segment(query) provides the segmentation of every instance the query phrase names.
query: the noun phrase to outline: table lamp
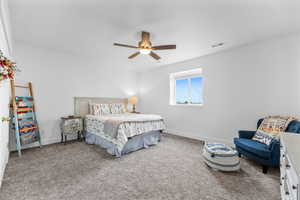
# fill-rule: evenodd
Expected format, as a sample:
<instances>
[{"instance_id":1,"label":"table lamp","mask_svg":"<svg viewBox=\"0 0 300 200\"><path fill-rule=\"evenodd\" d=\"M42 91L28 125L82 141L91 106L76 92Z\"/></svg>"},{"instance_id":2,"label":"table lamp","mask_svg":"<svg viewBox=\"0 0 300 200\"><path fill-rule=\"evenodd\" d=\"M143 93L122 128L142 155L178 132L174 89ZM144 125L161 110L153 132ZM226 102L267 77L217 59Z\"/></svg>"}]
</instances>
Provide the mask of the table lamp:
<instances>
[{"instance_id":1,"label":"table lamp","mask_svg":"<svg viewBox=\"0 0 300 200\"><path fill-rule=\"evenodd\" d=\"M138 102L138 98L135 96L133 96L128 99L128 100L132 105L132 113L136 113L136 109L135 111L136 107L136 103Z\"/></svg>"}]
</instances>

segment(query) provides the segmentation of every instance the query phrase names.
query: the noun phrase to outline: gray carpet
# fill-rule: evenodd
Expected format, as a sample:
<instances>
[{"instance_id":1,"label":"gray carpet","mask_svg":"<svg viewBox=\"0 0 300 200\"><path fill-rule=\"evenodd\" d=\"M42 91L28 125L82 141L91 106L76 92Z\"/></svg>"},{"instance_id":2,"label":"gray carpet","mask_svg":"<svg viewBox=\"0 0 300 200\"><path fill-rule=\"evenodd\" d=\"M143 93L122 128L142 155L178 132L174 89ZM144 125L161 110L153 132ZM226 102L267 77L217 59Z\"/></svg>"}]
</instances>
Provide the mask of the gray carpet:
<instances>
[{"instance_id":1,"label":"gray carpet","mask_svg":"<svg viewBox=\"0 0 300 200\"><path fill-rule=\"evenodd\" d=\"M279 169L271 169L267 175L262 174L260 166L246 159L242 159L242 170L237 173L224 173L212 170L204 164L201 155L202 143L195 140L164 134L161 144L126 155L121 158L114 158L98 147L93 145L88 145L82 142L72 142L66 145L58 144L46 146L41 149L37 148L24 151L22 158L18 158L16 153L11 154L0 194L0 200L61 200L65 199L80 200L92 200L96 199L103 200L120 200L149 199L158 200L162 199L179 200L187 199L200 200L275 200L280 199L279 184Z\"/></svg>"}]
</instances>

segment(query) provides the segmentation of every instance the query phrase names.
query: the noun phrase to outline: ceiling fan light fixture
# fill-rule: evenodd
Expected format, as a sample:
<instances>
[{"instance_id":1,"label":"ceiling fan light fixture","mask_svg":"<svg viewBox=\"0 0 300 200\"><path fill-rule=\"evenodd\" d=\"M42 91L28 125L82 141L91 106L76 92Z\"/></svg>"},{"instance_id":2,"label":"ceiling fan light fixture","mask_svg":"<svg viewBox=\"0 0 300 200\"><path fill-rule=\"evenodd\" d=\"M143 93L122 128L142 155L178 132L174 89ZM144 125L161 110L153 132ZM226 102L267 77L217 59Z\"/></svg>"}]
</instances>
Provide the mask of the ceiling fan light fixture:
<instances>
[{"instance_id":1,"label":"ceiling fan light fixture","mask_svg":"<svg viewBox=\"0 0 300 200\"><path fill-rule=\"evenodd\" d=\"M151 50L149 49L141 49L139 50L141 54L150 54Z\"/></svg>"},{"instance_id":2,"label":"ceiling fan light fixture","mask_svg":"<svg viewBox=\"0 0 300 200\"><path fill-rule=\"evenodd\" d=\"M138 51L129 56L128 59L132 59L141 54L148 55L152 57L153 59L158 60L162 58L154 52L157 50L167 50L176 49L176 45L162 45L152 46L152 44L150 40L150 33L145 31L142 31L141 37L141 41L139 41L137 46L130 45L117 43L114 43L115 46L117 46L131 48L138 50Z\"/></svg>"}]
</instances>

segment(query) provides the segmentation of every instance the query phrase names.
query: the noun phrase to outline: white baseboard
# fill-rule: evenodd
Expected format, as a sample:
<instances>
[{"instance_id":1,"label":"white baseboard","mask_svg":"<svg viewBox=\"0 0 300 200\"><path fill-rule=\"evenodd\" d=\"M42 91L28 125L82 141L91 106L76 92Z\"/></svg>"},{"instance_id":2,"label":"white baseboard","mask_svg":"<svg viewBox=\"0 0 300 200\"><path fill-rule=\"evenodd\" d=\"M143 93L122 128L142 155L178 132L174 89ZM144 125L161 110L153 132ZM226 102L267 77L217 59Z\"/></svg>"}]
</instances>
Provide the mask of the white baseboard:
<instances>
[{"instance_id":1,"label":"white baseboard","mask_svg":"<svg viewBox=\"0 0 300 200\"><path fill-rule=\"evenodd\" d=\"M43 140L42 138L41 142L42 144L40 145L44 146L42 145L47 145L52 144L59 143L61 142L61 138L50 138L52 139ZM35 143L24 146L22 146L22 149L26 149L30 148L39 147L39 143L37 142L35 142ZM11 150L9 151L15 151L17 150L15 146L15 145L9 149Z\"/></svg>"},{"instance_id":2,"label":"white baseboard","mask_svg":"<svg viewBox=\"0 0 300 200\"><path fill-rule=\"evenodd\" d=\"M180 136L185 137L202 141L210 142L214 142L223 143L228 145L233 146L233 139L231 140L227 139L219 138L212 137L202 136L196 133L185 131L172 129L168 129L163 132L165 132L171 134Z\"/></svg>"},{"instance_id":3,"label":"white baseboard","mask_svg":"<svg viewBox=\"0 0 300 200\"><path fill-rule=\"evenodd\" d=\"M198 140L203 141L212 142L216 142L228 144L228 145L233 146L233 137L230 141L230 139L217 138L213 137L202 136L197 133L193 132L184 131L182 130L168 129L163 132L165 132L171 134L189 138ZM50 139L42 140L42 145L47 145L51 144L60 143L61 142L61 138L52 138ZM29 145L23 148L25 149L27 148L38 147L39 145L38 143L34 143L36 144ZM15 151L17 149L13 148L15 149L11 149L11 151Z\"/></svg>"},{"instance_id":4,"label":"white baseboard","mask_svg":"<svg viewBox=\"0 0 300 200\"><path fill-rule=\"evenodd\" d=\"M61 138L51 138L53 139L42 140L42 145L47 145L51 144L60 143L61 142Z\"/></svg>"}]
</instances>

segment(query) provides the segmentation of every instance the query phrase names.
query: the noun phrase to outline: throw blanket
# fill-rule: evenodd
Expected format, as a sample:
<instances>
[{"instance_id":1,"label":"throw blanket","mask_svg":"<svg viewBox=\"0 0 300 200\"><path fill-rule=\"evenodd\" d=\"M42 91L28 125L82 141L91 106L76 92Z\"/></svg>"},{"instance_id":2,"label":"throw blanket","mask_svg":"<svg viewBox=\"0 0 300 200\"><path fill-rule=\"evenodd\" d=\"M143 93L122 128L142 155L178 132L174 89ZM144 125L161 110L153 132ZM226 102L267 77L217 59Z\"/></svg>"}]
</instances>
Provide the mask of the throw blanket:
<instances>
[{"instance_id":1,"label":"throw blanket","mask_svg":"<svg viewBox=\"0 0 300 200\"><path fill-rule=\"evenodd\" d=\"M118 132L119 126L123 123L128 122L132 122L136 123L140 122L159 121L163 120L162 119L161 116L155 115L135 114L117 114L115 115L110 115L106 116L104 115L99 118L102 118L104 121L104 131L108 136L109 134L112 138L116 138Z\"/></svg>"},{"instance_id":2,"label":"throw blanket","mask_svg":"<svg viewBox=\"0 0 300 200\"><path fill-rule=\"evenodd\" d=\"M104 131L107 135L111 135L114 138L116 138L117 133L119 128L119 126L122 122L123 121L111 120L107 120L105 121L104 122Z\"/></svg>"}]
</instances>

